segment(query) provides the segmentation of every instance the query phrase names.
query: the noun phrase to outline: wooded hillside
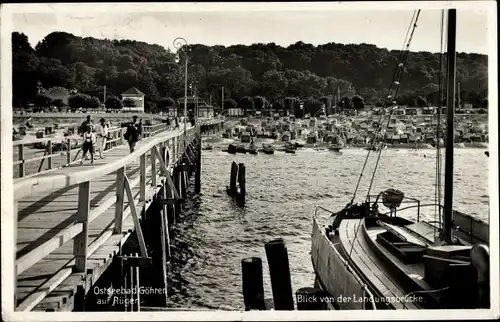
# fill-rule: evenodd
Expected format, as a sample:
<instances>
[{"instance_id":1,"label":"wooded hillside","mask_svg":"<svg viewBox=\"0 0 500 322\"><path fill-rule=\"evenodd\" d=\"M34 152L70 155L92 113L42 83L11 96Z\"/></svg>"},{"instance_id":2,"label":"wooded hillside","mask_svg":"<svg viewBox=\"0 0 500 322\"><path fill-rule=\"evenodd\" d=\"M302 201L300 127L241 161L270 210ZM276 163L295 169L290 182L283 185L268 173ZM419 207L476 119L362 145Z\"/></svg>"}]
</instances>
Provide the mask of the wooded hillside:
<instances>
[{"instance_id":1,"label":"wooded hillside","mask_svg":"<svg viewBox=\"0 0 500 322\"><path fill-rule=\"evenodd\" d=\"M272 102L282 100L286 97L317 100L323 97L336 95L338 87L342 97L353 97L356 93L367 103L375 105L382 103L392 79L400 52L382 49L370 44L348 45L330 43L319 46L298 42L285 48L274 44L235 45L231 47L195 45L189 45L189 82L196 81L200 95L208 100L211 94L213 104L220 104L221 86L226 88L226 97L237 101L246 96L261 96ZM107 93L117 95L133 86L145 93L148 108L169 97L176 99L184 95L184 56L176 63L176 55L160 46L129 40L104 40L92 38L81 38L65 32L52 32L32 49L26 35L14 32L12 36L13 64L13 106L23 106L35 100L38 80L46 88L60 86L103 99L103 86L107 85ZM437 104L436 93L438 89L439 54L424 52L411 52L408 57L405 73L401 81L398 103L408 105ZM472 103L476 107L486 107L488 87L487 65L488 60L486 55L459 53L457 57L457 78L460 83L462 102Z\"/></svg>"}]
</instances>

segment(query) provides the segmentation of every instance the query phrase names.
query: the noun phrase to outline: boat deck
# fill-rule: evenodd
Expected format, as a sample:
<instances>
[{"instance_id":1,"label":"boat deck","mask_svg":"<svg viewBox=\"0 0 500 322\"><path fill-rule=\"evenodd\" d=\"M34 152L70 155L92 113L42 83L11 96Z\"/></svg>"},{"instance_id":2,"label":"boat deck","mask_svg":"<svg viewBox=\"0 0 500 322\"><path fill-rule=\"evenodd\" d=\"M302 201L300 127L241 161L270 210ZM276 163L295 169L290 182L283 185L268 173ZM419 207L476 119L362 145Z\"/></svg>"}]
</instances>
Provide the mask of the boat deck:
<instances>
[{"instance_id":1,"label":"boat deck","mask_svg":"<svg viewBox=\"0 0 500 322\"><path fill-rule=\"evenodd\" d=\"M378 290L380 294L388 304L388 306L397 309L419 309L419 307L411 302L404 302L405 292L393 279L387 272L382 260L376 252L370 247L369 242L363 232L363 228L358 226L363 224L363 219L344 219L341 223L339 230L340 234L339 237L344 251L358 270L358 273L361 274L371 287ZM386 231L383 227L378 227L369 230L368 233L370 238L374 239L378 233Z\"/></svg>"}]
</instances>

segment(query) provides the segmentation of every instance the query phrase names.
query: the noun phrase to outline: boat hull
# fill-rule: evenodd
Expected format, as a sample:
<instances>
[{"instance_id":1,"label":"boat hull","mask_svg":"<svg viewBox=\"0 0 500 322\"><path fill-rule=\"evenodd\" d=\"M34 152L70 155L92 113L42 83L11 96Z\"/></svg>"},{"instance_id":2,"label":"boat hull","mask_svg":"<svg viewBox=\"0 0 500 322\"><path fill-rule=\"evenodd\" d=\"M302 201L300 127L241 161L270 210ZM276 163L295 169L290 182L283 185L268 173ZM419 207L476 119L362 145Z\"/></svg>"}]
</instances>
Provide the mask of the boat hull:
<instances>
[{"instance_id":1,"label":"boat hull","mask_svg":"<svg viewBox=\"0 0 500 322\"><path fill-rule=\"evenodd\" d=\"M360 310L371 309L371 304L366 300L368 297L361 279L354 271L352 267L348 264L334 245L328 238L320 227L316 217L313 217L313 223L312 240L311 257L318 284L335 302L331 303L336 309L345 310Z\"/></svg>"},{"instance_id":2,"label":"boat hull","mask_svg":"<svg viewBox=\"0 0 500 322\"><path fill-rule=\"evenodd\" d=\"M423 281L413 278L418 275L422 276L427 275L422 258L409 256L417 253L417 248L413 249L414 253L405 254L405 260L398 258L390 247L395 248L379 239L378 235L385 231L405 237L403 239L416 245L423 240L412 236L409 231L419 232L421 238L427 239L431 245L435 234L433 226L425 222L417 223L400 218L395 221L396 226L389 227L379 222L387 220L382 218L342 219L336 235L328 237L324 227L318 224L317 217L313 216L313 223L311 257L316 276L322 289L335 299L347 299L348 303L339 300L335 308L342 309L370 309L372 303L365 294L372 294L375 301L376 309L413 309L436 308L474 308L476 301L473 294L477 292L472 284L463 283L464 288L455 288L441 298L431 294L425 301L412 303L387 302L383 298L403 298L409 291L421 289L425 291L437 289L428 283L432 280ZM454 222L461 227L455 232L455 236L459 238L466 252L469 245L480 243L484 245L489 245L489 225L461 212L454 211ZM356 246L351 246L355 235L357 235ZM398 231L397 226L407 228ZM363 285L367 285L367 289L363 289ZM410 284L412 289L406 289Z\"/></svg>"}]
</instances>

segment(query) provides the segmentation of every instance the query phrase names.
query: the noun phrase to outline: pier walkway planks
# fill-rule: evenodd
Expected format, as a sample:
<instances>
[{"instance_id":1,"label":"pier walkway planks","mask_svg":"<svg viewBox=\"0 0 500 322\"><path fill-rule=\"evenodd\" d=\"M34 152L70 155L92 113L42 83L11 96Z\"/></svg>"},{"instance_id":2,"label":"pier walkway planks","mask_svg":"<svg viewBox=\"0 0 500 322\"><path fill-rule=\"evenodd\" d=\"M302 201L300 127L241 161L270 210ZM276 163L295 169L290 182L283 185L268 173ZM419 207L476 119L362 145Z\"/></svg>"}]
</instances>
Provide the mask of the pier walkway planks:
<instances>
[{"instance_id":1,"label":"pier walkway planks","mask_svg":"<svg viewBox=\"0 0 500 322\"><path fill-rule=\"evenodd\" d=\"M117 170L90 182L90 208L88 238L88 256L87 273L72 273L75 264L74 247L74 235L82 230L82 224L77 222L79 193L79 184L48 192L36 192L30 196L17 201L18 218L17 229L17 256L16 311L45 310L73 310L72 302L77 289L82 286L88 292L91 286L108 267L113 257L134 230L134 224L127 198L125 196L123 219L123 234L114 234ZM150 201L161 187L160 166L156 165L156 186L152 186L151 160L149 151L146 155L146 201L139 201L140 163L139 158L125 167L125 171L131 186L136 210L139 215L151 205ZM92 165L88 159L83 165L77 164L35 175L35 178L48 177L58 175L66 175L115 162L130 154L128 145L122 145L106 152L103 159L96 158ZM136 150L156 138L152 137L143 139L137 143ZM173 130L159 134L166 136L170 133L174 136L183 131Z\"/></svg>"}]
</instances>

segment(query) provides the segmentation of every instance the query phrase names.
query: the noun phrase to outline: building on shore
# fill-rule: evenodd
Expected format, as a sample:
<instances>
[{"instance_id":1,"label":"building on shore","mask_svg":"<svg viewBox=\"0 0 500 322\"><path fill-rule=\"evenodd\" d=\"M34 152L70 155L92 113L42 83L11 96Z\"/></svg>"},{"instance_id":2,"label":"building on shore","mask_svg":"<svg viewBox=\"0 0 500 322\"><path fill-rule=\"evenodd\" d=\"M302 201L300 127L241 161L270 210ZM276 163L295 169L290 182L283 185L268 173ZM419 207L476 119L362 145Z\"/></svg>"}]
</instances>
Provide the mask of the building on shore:
<instances>
[{"instance_id":1,"label":"building on shore","mask_svg":"<svg viewBox=\"0 0 500 322\"><path fill-rule=\"evenodd\" d=\"M214 116L214 108L211 106L207 104L203 103L198 105L198 117L203 118L213 118Z\"/></svg>"},{"instance_id":2,"label":"building on shore","mask_svg":"<svg viewBox=\"0 0 500 322\"><path fill-rule=\"evenodd\" d=\"M240 107L232 107L227 109L229 118L230 117L240 117L244 116L244 109Z\"/></svg>"},{"instance_id":3,"label":"building on shore","mask_svg":"<svg viewBox=\"0 0 500 322\"><path fill-rule=\"evenodd\" d=\"M206 103L206 101L195 95L187 96L187 112L188 116L190 115L194 115L197 107L198 113L198 117L205 118L214 118L214 107ZM177 112L179 116L183 116L184 110L184 104L186 98L182 97L177 100L178 111Z\"/></svg>"},{"instance_id":4,"label":"building on shore","mask_svg":"<svg viewBox=\"0 0 500 322\"><path fill-rule=\"evenodd\" d=\"M168 107L168 111L165 113L162 114L165 115L169 117L176 118L178 116L179 116L178 110L178 106L177 106L173 105L175 106L170 106Z\"/></svg>"},{"instance_id":5,"label":"building on shore","mask_svg":"<svg viewBox=\"0 0 500 322\"><path fill-rule=\"evenodd\" d=\"M124 103L123 111L144 112L145 98L145 94L133 86L121 94L122 98L122 103ZM127 100L131 100L135 102L134 106L127 106L126 101L129 101Z\"/></svg>"}]
</instances>

